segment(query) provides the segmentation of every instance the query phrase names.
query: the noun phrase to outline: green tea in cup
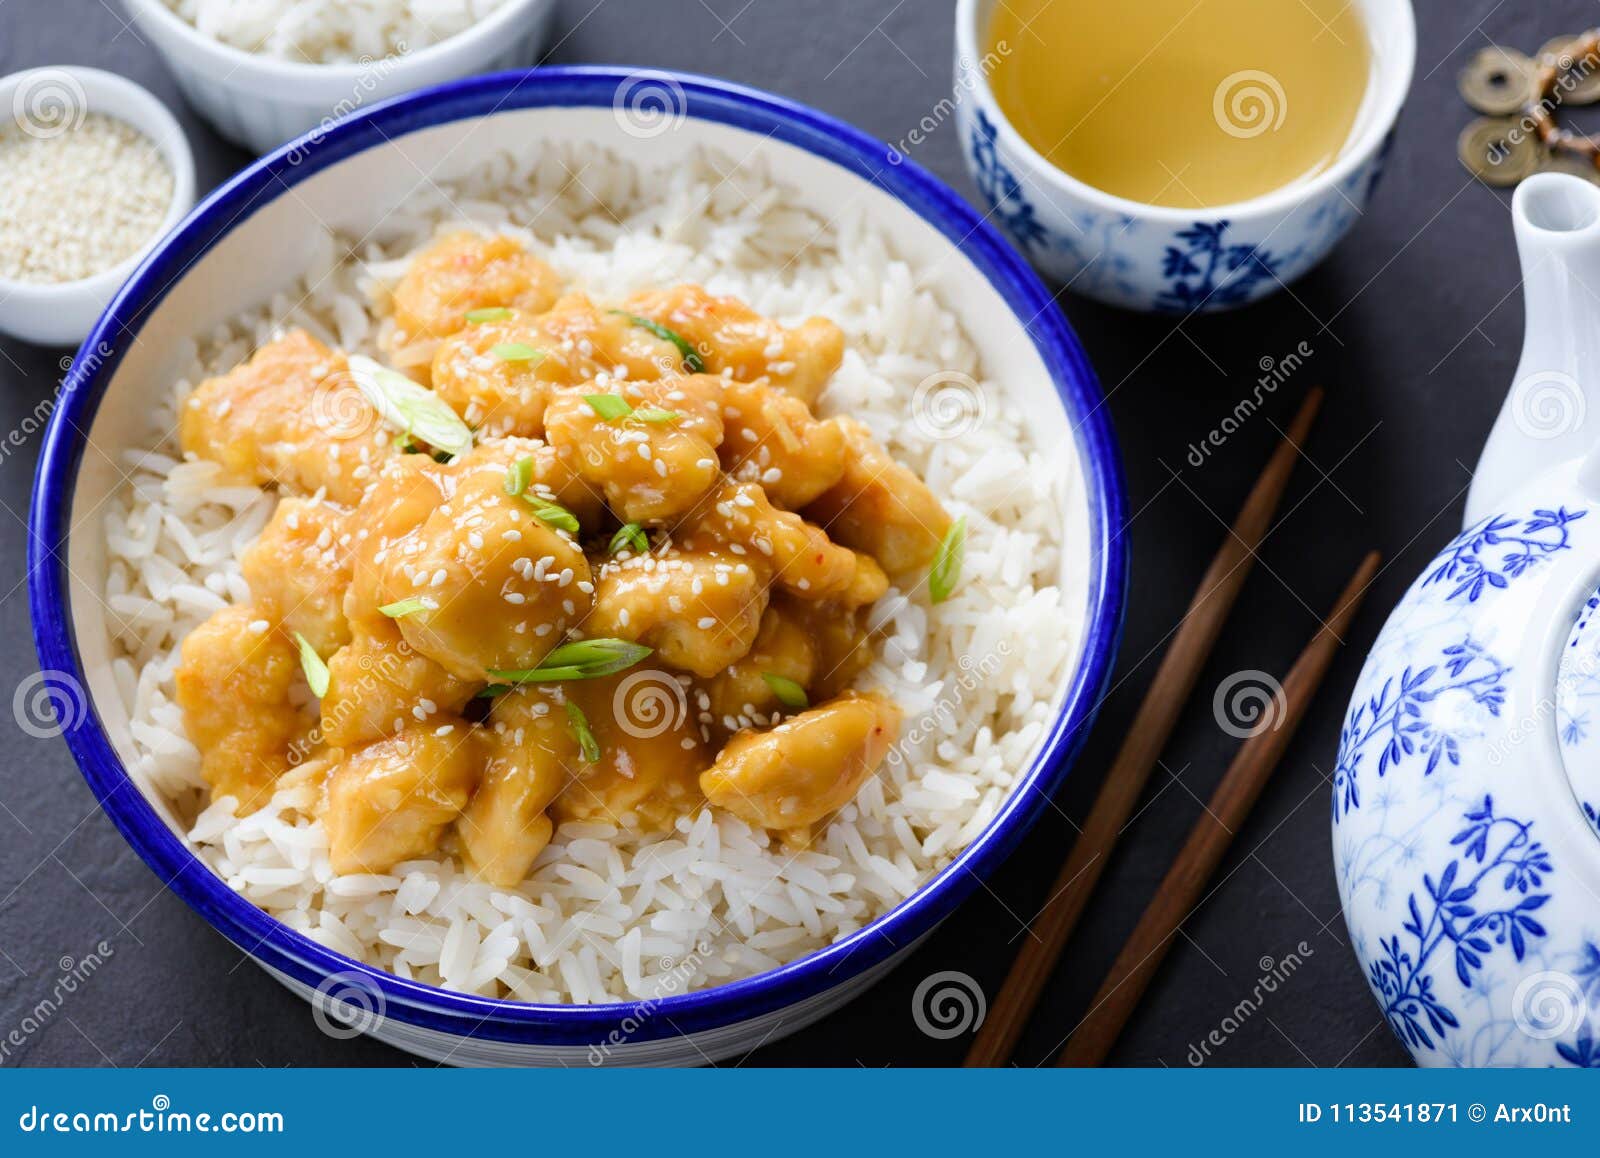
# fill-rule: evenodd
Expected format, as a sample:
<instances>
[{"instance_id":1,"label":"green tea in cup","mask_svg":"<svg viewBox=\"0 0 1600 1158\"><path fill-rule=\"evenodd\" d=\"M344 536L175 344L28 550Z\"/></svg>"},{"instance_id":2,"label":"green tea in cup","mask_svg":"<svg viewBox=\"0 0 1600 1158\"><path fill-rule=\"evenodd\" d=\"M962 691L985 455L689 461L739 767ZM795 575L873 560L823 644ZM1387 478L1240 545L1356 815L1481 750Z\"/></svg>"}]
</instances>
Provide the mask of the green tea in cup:
<instances>
[{"instance_id":1,"label":"green tea in cup","mask_svg":"<svg viewBox=\"0 0 1600 1158\"><path fill-rule=\"evenodd\" d=\"M1062 171L1102 191L1141 203L1189 208L1223 205L1248 200L1312 176L1330 166L1346 144L1366 93L1373 64L1366 29L1351 0L1005 0L996 4L987 32L992 92L1011 123L1033 148Z\"/></svg>"}]
</instances>

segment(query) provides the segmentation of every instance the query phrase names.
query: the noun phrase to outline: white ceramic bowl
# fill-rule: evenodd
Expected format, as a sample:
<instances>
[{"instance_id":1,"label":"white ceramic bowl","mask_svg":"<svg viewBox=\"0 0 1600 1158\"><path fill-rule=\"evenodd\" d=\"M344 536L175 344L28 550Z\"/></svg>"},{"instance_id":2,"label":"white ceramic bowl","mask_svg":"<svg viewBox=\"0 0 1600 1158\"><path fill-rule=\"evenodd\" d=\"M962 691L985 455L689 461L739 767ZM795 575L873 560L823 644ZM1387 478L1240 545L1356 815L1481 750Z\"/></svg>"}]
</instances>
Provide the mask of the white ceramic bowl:
<instances>
[{"instance_id":1,"label":"white ceramic bowl","mask_svg":"<svg viewBox=\"0 0 1600 1158\"><path fill-rule=\"evenodd\" d=\"M31 520L31 604L45 690L58 704L61 730L107 814L168 886L250 956L329 1015L356 1010L358 1026L400 1047L457 1064L697 1063L729 1056L805 1025L858 993L903 956L990 873L1049 801L1095 712L1116 646L1125 581L1124 499L1108 416L1082 351L1046 290L1010 247L957 196L915 165L884 166L882 142L811 110L740 87L689 75L651 75L673 102L672 131L640 135L621 98L636 92L640 75L599 68L544 68L463 81L353 114L316 142L298 141L254 164L209 199L135 273L85 346L107 352L76 364L43 446ZM1082 641L1038 743L991 822L953 862L892 911L821 951L756 977L655 1001L582 1006L526 1004L465 995L402 979L332 952L257 910L196 859L170 811L137 771L126 711L114 684L104 588L107 563L95 511L122 485L121 453L139 441L152 408L182 367L184 340L293 285L315 255L324 226L366 234L426 175L443 181L507 152L548 142L598 145L653 168L701 145L764 168L824 218L848 204L960 319L994 381L1008 385L996 404L1023 408L1044 444L1077 463L1081 485L1065 497L1062 586L1081 600ZM183 983L209 986L219 980L198 975Z\"/></svg>"},{"instance_id":2,"label":"white ceramic bowl","mask_svg":"<svg viewBox=\"0 0 1600 1158\"><path fill-rule=\"evenodd\" d=\"M88 278L62 283L15 281L0 277L0 332L42 345L75 345L82 340L125 278L194 204L195 178L193 157L181 128L162 102L139 85L108 72L85 67L46 67L15 73L0 80L0 108L14 114L25 130L47 136L64 131L90 113L102 113L121 119L155 142L173 173L173 196L165 217L146 244L118 264Z\"/></svg>"},{"instance_id":3,"label":"white ceramic bowl","mask_svg":"<svg viewBox=\"0 0 1600 1158\"><path fill-rule=\"evenodd\" d=\"M1066 283L1072 291L1126 308L1187 314L1235 307L1274 293L1315 266L1363 215L1392 141L1393 128L1410 86L1416 49L1415 20L1410 0L1354 0L1371 37L1374 73L1349 141L1333 165L1314 177L1247 201L1199 210L1152 206L1105 193L1061 171L1027 143L1004 116L989 86L984 60L987 27L998 0L958 0L956 19L956 115L967 167L998 223L1041 272Z\"/></svg>"},{"instance_id":4,"label":"white ceramic bowl","mask_svg":"<svg viewBox=\"0 0 1600 1158\"><path fill-rule=\"evenodd\" d=\"M122 0L139 31L159 50L188 100L225 138L263 154L292 138L326 127L336 118L389 97L466 76L531 64L544 42L553 8L553 0L508 0L485 19L457 35L409 53L347 63L319 64L282 60L243 51L200 33L159 0Z\"/></svg>"}]
</instances>

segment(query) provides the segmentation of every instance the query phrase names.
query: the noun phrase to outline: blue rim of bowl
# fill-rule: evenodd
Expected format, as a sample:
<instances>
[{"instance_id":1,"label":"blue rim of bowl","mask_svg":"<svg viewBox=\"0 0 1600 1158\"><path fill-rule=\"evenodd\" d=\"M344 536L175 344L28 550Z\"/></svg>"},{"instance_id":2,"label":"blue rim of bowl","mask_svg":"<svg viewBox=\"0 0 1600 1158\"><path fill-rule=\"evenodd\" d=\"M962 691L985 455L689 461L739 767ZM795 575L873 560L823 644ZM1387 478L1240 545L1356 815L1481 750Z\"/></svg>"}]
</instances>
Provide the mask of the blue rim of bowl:
<instances>
[{"instance_id":1,"label":"blue rim of bowl","mask_svg":"<svg viewBox=\"0 0 1600 1158\"><path fill-rule=\"evenodd\" d=\"M235 945L262 964L314 990L333 977L377 991L386 1017L453 1036L541 1045L589 1045L629 1022L628 1041L651 1041L737 1024L838 987L913 944L953 910L1014 847L1059 785L1099 708L1119 640L1126 589L1125 503L1119 456L1096 378L1073 332L1043 284L994 229L943 183L909 160L891 165L885 144L830 116L758 90L692 74L649 72L682 88L684 115L770 136L831 162L889 194L937 230L979 270L1025 325L1063 401L1082 458L1090 520L1088 615L1081 657L1058 715L1037 754L982 834L904 903L833 945L764 974L653 1001L582 1005L522 1003L463 994L407 980L326 949L274 919L231 890L166 826L126 773L92 704L69 723L64 736L92 791L111 820L162 881ZM619 87L641 72L604 66L573 66L498 73L454 82L376 104L265 155L214 192L144 260L110 304L78 352L49 426L38 466L30 518L29 561L30 605L41 668L85 685L68 609L67 539L77 472L103 391L145 317L199 258L247 216L326 167L407 134L442 124L531 107L611 107Z\"/></svg>"}]
</instances>

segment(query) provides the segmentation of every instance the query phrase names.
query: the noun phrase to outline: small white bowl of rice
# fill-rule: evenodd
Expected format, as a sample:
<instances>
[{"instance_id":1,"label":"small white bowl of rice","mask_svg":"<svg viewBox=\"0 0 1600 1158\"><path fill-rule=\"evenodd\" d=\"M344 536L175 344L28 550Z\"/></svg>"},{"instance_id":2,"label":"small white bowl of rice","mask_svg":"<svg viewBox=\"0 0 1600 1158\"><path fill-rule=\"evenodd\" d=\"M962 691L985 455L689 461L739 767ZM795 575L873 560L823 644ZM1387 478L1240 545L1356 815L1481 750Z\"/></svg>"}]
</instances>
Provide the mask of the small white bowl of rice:
<instances>
[{"instance_id":1,"label":"small white bowl of rice","mask_svg":"<svg viewBox=\"0 0 1600 1158\"><path fill-rule=\"evenodd\" d=\"M249 0L122 0L139 31L160 51L189 102L226 138L259 154L326 126L339 117L386 98L469 75L532 64L544 41L553 8L553 0Z\"/></svg>"},{"instance_id":2,"label":"small white bowl of rice","mask_svg":"<svg viewBox=\"0 0 1600 1158\"><path fill-rule=\"evenodd\" d=\"M465 80L356 114L251 166L201 205L152 255L88 339L44 442L30 522L30 599L42 670L26 706L55 705L38 727L63 734L104 810L162 881L271 974L312 1003L317 1021L337 1037L360 1030L423 1056L460 1065L698 1064L743 1053L827 1014L883 976L988 876L1050 802L1091 723L1112 671L1126 582L1123 482L1108 417L1082 349L1036 274L958 195L857 129L778 98L707 78L595 68L544 68ZM699 805L666 832L564 820L520 885L491 887L446 852L381 873L334 873L325 830L286 789L246 816L210 798L173 692L180 641L211 614L250 598L238 559L274 512L276 493L231 483L177 445L174 416L198 381L229 369L287 326L353 352L374 351L391 323L389 288L421 245L461 226L514 235L573 288L612 302L641 287L700 283L787 325L823 313L842 328L846 353L815 405L864 424L966 524L963 582L942 603L910 590L883 614L881 650L860 678L892 695L906 716L894 756L797 852L727 811Z\"/></svg>"},{"instance_id":3,"label":"small white bowl of rice","mask_svg":"<svg viewBox=\"0 0 1600 1158\"><path fill-rule=\"evenodd\" d=\"M137 84L100 69L44 66L0 78L0 192L0 331L36 344L64 346L78 344L135 265L194 204L194 161L182 130L164 104Z\"/></svg>"}]
</instances>

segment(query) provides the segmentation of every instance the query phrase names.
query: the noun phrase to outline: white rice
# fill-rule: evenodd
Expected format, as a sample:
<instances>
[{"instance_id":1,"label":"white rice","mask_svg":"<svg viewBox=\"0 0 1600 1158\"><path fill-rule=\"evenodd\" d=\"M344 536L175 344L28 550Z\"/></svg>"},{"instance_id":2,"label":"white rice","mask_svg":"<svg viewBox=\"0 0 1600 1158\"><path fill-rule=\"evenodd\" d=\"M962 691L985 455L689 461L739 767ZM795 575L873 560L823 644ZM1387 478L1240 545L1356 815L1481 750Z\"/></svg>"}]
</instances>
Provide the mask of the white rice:
<instances>
[{"instance_id":1,"label":"white rice","mask_svg":"<svg viewBox=\"0 0 1600 1158\"><path fill-rule=\"evenodd\" d=\"M354 62L413 52L461 33L500 6L506 0L162 0L174 12L206 36L245 51L288 60L312 63Z\"/></svg>"},{"instance_id":2,"label":"white rice","mask_svg":"<svg viewBox=\"0 0 1600 1158\"><path fill-rule=\"evenodd\" d=\"M191 372L177 384L144 452L126 456L133 478L109 505L107 599L118 635L114 675L131 720L137 775L169 799L200 857L242 896L327 947L418 980L477 994L559 1003L648 998L756 974L826 946L894 908L971 841L994 815L1052 719L1051 704L1079 647L1083 592L1059 589L1065 504L1081 483L1069 447L1038 445L1025 413L984 377L957 319L858 217L825 224L754 167L699 154L652 173L604 152L544 146L521 158L501 157L464 180L419 194L355 257L333 238L302 286L195 343ZM886 642L859 685L884 689L906 710L905 732L896 754L806 853L791 856L764 832L711 808L681 819L673 833L644 836L595 822L563 825L519 889L478 883L450 858L405 862L384 875L333 876L323 828L300 813L310 791L289 777L270 806L244 819L204 800L197 759L172 696L178 643L215 608L249 599L237 559L272 514L274 495L219 483L213 464L181 460L173 435L176 406L198 380L236 364L279 326L299 325L350 350L377 354L390 285L408 253L446 223L517 232L576 287L603 299L689 280L738 297L789 323L820 313L844 327L849 351L818 409L861 418L969 524L961 586L939 607L892 591L877 608ZM986 395L982 422L950 439L912 412L918 382L950 370L973 377Z\"/></svg>"}]
</instances>

